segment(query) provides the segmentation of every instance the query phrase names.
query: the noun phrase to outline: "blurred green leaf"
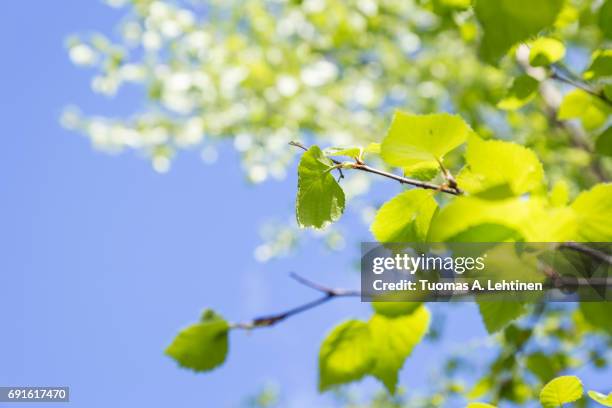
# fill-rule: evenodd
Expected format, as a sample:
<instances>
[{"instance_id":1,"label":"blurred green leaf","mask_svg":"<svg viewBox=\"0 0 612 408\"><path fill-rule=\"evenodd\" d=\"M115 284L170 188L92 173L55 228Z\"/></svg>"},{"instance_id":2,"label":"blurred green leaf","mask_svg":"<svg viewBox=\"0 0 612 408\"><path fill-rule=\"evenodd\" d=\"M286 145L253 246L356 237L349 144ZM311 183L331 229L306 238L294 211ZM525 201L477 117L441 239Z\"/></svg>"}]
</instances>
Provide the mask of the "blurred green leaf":
<instances>
[{"instance_id":1,"label":"blurred green leaf","mask_svg":"<svg viewBox=\"0 0 612 408\"><path fill-rule=\"evenodd\" d=\"M529 57L530 65L535 66L547 66L560 60L565 56L565 48L562 42L554 38L540 37L533 41L531 44Z\"/></svg>"},{"instance_id":2,"label":"blurred green leaf","mask_svg":"<svg viewBox=\"0 0 612 408\"><path fill-rule=\"evenodd\" d=\"M583 397L583 388L580 379L574 376L561 376L552 380L544 386L540 393L540 401L544 408L553 408L560 407L564 404L571 403Z\"/></svg>"},{"instance_id":3,"label":"blurred green leaf","mask_svg":"<svg viewBox=\"0 0 612 408\"><path fill-rule=\"evenodd\" d=\"M475 10L476 16L483 28L484 33L481 43L480 52L484 60L490 63L494 63L507 52L510 47L517 43L537 34L541 30L553 24L563 5L563 0L553 0L534 2L530 0L475 0Z\"/></svg>"},{"instance_id":4,"label":"blurred green leaf","mask_svg":"<svg viewBox=\"0 0 612 408\"><path fill-rule=\"evenodd\" d=\"M612 21L612 0L605 0L599 11L598 19L598 23L601 30L604 36L609 39L612 39L612 24L609 22Z\"/></svg>"},{"instance_id":5,"label":"blurred green leaf","mask_svg":"<svg viewBox=\"0 0 612 408\"><path fill-rule=\"evenodd\" d=\"M429 312L425 306L420 306L411 314L393 318L387 317L380 314L374 314L370 319L369 324L373 340L374 352L376 356L376 363L371 372L377 378L381 380L390 393L395 394L398 378L398 373L403 365L405 360L411 353L414 347L422 340L428 329L430 318Z\"/></svg>"},{"instance_id":6,"label":"blurred green leaf","mask_svg":"<svg viewBox=\"0 0 612 408\"><path fill-rule=\"evenodd\" d=\"M590 66L587 69L583 74L584 79L590 80L591 79L597 79L612 76L612 49L601 49L594 52Z\"/></svg>"},{"instance_id":7,"label":"blurred green leaf","mask_svg":"<svg viewBox=\"0 0 612 408\"><path fill-rule=\"evenodd\" d=\"M612 335L612 302L580 302L580 310L586 322L595 328L606 332L610 335Z\"/></svg>"},{"instance_id":8,"label":"blurred green leaf","mask_svg":"<svg viewBox=\"0 0 612 408\"><path fill-rule=\"evenodd\" d=\"M496 408L496 406L487 403L479 402L472 402L468 404L466 408Z\"/></svg>"},{"instance_id":9,"label":"blurred green leaf","mask_svg":"<svg viewBox=\"0 0 612 408\"><path fill-rule=\"evenodd\" d=\"M523 106L533 99L539 86L539 82L527 74L516 77L513 81L504 98L498 102L497 107L504 110L515 110Z\"/></svg>"},{"instance_id":10,"label":"blurred green leaf","mask_svg":"<svg viewBox=\"0 0 612 408\"><path fill-rule=\"evenodd\" d=\"M596 144L596 150L599 154L612 157L612 126L610 126L605 130L597 137Z\"/></svg>"},{"instance_id":11,"label":"blurred green leaf","mask_svg":"<svg viewBox=\"0 0 612 408\"><path fill-rule=\"evenodd\" d=\"M590 390L588 393L589 397L600 404L605 406L608 407L612 407L612 392L611 392L607 395L595 391Z\"/></svg>"},{"instance_id":12,"label":"blurred green leaf","mask_svg":"<svg viewBox=\"0 0 612 408\"><path fill-rule=\"evenodd\" d=\"M481 316L488 333L494 333L502 329L512 321L524 314L527 310L523 304L519 302L497 301L478 300L478 305Z\"/></svg>"},{"instance_id":13,"label":"blurred green leaf","mask_svg":"<svg viewBox=\"0 0 612 408\"><path fill-rule=\"evenodd\" d=\"M561 207L567 205L569 198L569 186L565 180L560 180L556 182L551 190L549 197L550 204L555 207Z\"/></svg>"},{"instance_id":14,"label":"blurred green leaf","mask_svg":"<svg viewBox=\"0 0 612 408\"><path fill-rule=\"evenodd\" d=\"M413 313L422 303L416 302L405 302L390 300L387 301L375 301L371 303L374 311L378 314L388 317L397 317Z\"/></svg>"},{"instance_id":15,"label":"blurred green leaf","mask_svg":"<svg viewBox=\"0 0 612 408\"><path fill-rule=\"evenodd\" d=\"M228 349L228 335L229 325L223 318L208 308L204 313L200 322L181 330L165 352L174 359L182 366L197 371L208 371L213 369L220 365L225 361Z\"/></svg>"},{"instance_id":16,"label":"blurred green leaf","mask_svg":"<svg viewBox=\"0 0 612 408\"><path fill-rule=\"evenodd\" d=\"M580 89L574 89L565 95L559 109L557 116L559 120L580 119L585 129L590 130L597 129L605 123L612 110L605 102L594 96Z\"/></svg>"}]
</instances>

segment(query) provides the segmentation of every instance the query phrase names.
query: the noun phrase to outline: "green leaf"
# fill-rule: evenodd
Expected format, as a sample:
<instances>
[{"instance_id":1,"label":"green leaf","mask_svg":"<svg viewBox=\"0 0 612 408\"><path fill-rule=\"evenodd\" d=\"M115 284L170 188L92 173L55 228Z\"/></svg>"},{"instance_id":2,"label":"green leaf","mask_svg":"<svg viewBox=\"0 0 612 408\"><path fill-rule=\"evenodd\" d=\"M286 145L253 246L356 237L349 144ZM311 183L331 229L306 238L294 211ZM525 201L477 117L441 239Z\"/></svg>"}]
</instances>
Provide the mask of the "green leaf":
<instances>
[{"instance_id":1,"label":"green leaf","mask_svg":"<svg viewBox=\"0 0 612 408\"><path fill-rule=\"evenodd\" d=\"M533 151L517 144L498 140L483 140L477 137L471 137L468 143L468 147L465 155L467 168L461 171L457 178L459 186L468 192L487 198L505 198L511 195L519 195L530 192L542 187L544 173L541 163Z\"/></svg>"},{"instance_id":2,"label":"green leaf","mask_svg":"<svg viewBox=\"0 0 612 408\"><path fill-rule=\"evenodd\" d=\"M345 197L344 192L330 172L333 165L330 159L326 158L318 146L313 146L303 154L298 167L298 189L296 203L296 214L298 225L304 227L322 228L340 218L344 210L345 204Z\"/></svg>"},{"instance_id":3,"label":"green leaf","mask_svg":"<svg viewBox=\"0 0 612 408\"><path fill-rule=\"evenodd\" d=\"M213 311L209 309L204 312L200 322L181 330L173 341L164 352L177 361L181 366L192 369L195 371L208 371L213 369L220 365L225 361L228 349L228 335L229 325L224 319Z\"/></svg>"},{"instance_id":4,"label":"green leaf","mask_svg":"<svg viewBox=\"0 0 612 408\"><path fill-rule=\"evenodd\" d=\"M536 352L528 355L525 361L525 366L543 382L548 381L556 375L561 368L559 362L552 356L550 356L542 352Z\"/></svg>"},{"instance_id":5,"label":"green leaf","mask_svg":"<svg viewBox=\"0 0 612 408\"><path fill-rule=\"evenodd\" d=\"M496 408L496 406L487 403L479 402L471 402L473 403L469 403L466 408Z\"/></svg>"},{"instance_id":6,"label":"green leaf","mask_svg":"<svg viewBox=\"0 0 612 408\"><path fill-rule=\"evenodd\" d=\"M602 93L608 100L612 100L612 84L608 83L603 85Z\"/></svg>"},{"instance_id":7,"label":"green leaf","mask_svg":"<svg viewBox=\"0 0 612 408\"><path fill-rule=\"evenodd\" d=\"M602 330L612 335L612 302L580 302L580 309L585 321L595 328Z\"/></svg>"},{"instance_id":8,"label":"green leaf","mask_svg":"<svg viewBox=\"0 0 612 408\"><path fill-rule=\"evenodd\" d=\"M517 43L537 34L543 29L553 24L563 5L563 0L534 1L530 0L476 0L475 5L476 16L482 26L484 33L480 48L480 54L488 63L494 63L507 52L510 47Z\"/></svg>"},{"instance_id":9,"label":"green leaf","mask_svg":"<svg viewBox=\"0 0 612 408\"><path fill-rule=\"evenodd\" d=\"M607 39L612 39L612 26L609 21L612 21L612 0L606 0L599 10L598 24L604 35Z\"/></svg>"},{"instance_id":10,"label":"green leaf","mask_svg":"<svg viewBox=\"0 0 612 408\"><path fill-rule=\"evenodd\" d=\"M526 313L526 309L523 303L517 302L489 301L478 300L478 305L481 316L488 333L492 334L502 329L515 319Z\"/></svg>"},{"instance_id":11,"label":"green leaf","mask_svg":"<svg viewBox=\"0 0 612 408\"><path fill-rule=\"evenodd\" d=\"M569 198L569 186L565 180L558 180L554 185L550 193L549 198L550 204L555 207L561 207L567 205Z\"/></svg>"},{"instance_id":12,"label":"green leaf","mask_svg":"<svg viewBox=\"0 0 612 408\"><path fill-rule=\"evenodd\" d=\"M588 242L608 242L612 241L612 210L612 184L608 183L604 184L599 184L587 191L582 192L570 206L576 214L578 226L578 236L577 240Z\"/></svg>"},{"instance_id":13,"label":"green leaf","mask_svg":"<svg viewBox=\"0 0 612 408\"><path fill-rule=\"evenodd\" d=\"M516 77L513 81L504 98L498 102L497 107L504 110L515 110L525 105L535 97L539 82L527 74Z\"/></svg>"},{"instance_id":14,"label":"green leaf","mask_svg":"<svg viewBox=\"0 0 612 408\"><path fill-rule=\"evenodd\" d=\"M479 398L483 396L489 392L493 385L491 378L488 376L484 376L474 385L466 395L466 398L473 399Z\"/></svg>"},{"instance_id":15,"label":"green leaf","mask_svg":"<svg viewBox=\"0 0 612 408\"><path fill-rule=\"evenodd\" d=\"M597 152L602 155L612 157L612 126L609 126L606 130L601 133L597 138L595 148Z\"/></svg>"},{"instance_id":16,"label":"green leaf","mask_svg":"<svg viewBox=\"0 0 612 408\"><path fill-rule=\"evenodd\" d=\"M585 129L592 130L600 127L606 122L607 118L611 111L610 107L607 106L605 102L595 97L580 89L575 89L566 94L559 108L557 117L561 120L580 119Z\"/></svg>"},{"instance_id":17,"label":"green leaf","mask_svg":"<svg viewBox=\"0 0 612 408\"><path fill-rule=\"evenodd\" d=\"M612 76L612 49L601 49L594 52L592 57L591 64L583 74L583 78L587 80L596 79L604 77L608 77Z\"/></svg>"},{"instance_id":18,"label":"green leaf","mask_svg":"<svg viewBox=\"0 0 612 408\"><path fill-rule=\"evenodd\" d=\"M376 361L371 373L383 383L390 393L395 394L399 371L403 365L405 360L411 353L413 349L422 339L428 330L430 318L429 312L423 305L411 314L393 318L391 318L378 314L374 314L369 322L370 329Z\"/></svg>"},{"instance_id":19,"label":"green leaf","mask_svg":"<svg viewBox=\"0 0 612 408\"><path fill-rule=\"evenodd\" d=\"M605 406L608 407L612 407L612 392L611 392L607 395L595 391L590 390L588 393L589 397L600 404Z\"/></svg>"},{"instance_id":20,"label":"green leaf","mask_svg":"<svg viewBox=\"0 0 612 408\"><path fill-rule=\"evenodd\" d=\"M553 208L546 206L544 200L533 198L527 200L520 197L494 201L472 197L458 197L442 209L434 219L430 228L430 241L439 242L456 241L457 236L475 227L497 225L517 232L525 241L538 242L562 242L573 239L576 233L576 219L575 212L568 208ZM484 242L478 236L471 234L476 242ZM495 238L494 243L500 240Z\"/></svg>"},{"instance_id":21,"label":"green leaf","mask_svg":"<svg viewBox=\"0 0 612 408\"><path fill-rule=\"evenodd\" d=\"M348 157L355 158L359 157L362 153L363 149L361 147L353 146L348 147L331 147L327 148L323 151L326 156L344 156Z\"/></svg>"},{"instance_id":22,"label":"green leaf","mask_svg":"<svg viewBox=\"0 0 612 408\"><path fill-rule=\"evenodd\" d=\"M396 317L413 313L421 304L420 302L405 302L389 300L390 301L371 302L373 308L376 313L384 316L391 317Z\"/></svg>"},{"instance_id":23,"label":"green leaf","mask_svg":"<svg viewBox=\"0 0 612 408\"><path fill-rule=\"evenodd\" d=\"M544 386L540 393L540 401L544 408L556 408L568 403L573 402L581 398L583 394L583 389L582 384L579 378L574 376L561 376L552 380Z\"/></svg>"},{"instance_id":24,"label":"green leaf","mask_svg":"<svg viewBox=\"0 0 612 408\"><path fill-rule=\"evenodd\" d=\"M435 162L423 162L404 168L404 176L414 178L419 180L426 181L433 179L440 171L439 163Z\"/></svg>"},{"instance_id":25,"label":"green leaf","mask_svg":"<svg viewBox=\"0 0 612 408\"><path fill-rule=\"evenodd\" d=\"M419 115L396 112L389 130L381 145L381 157L391 166L406 168L423 162L434 163L443 159L444 155L462 144L471 130L461 117L446 113Z\"/></svg>"},{"instance_id":26,"label":"green leaf","mask_svg":"<svg viewBox=\"0 0 612 408\"><path fill-rule=\"evenodd\" d=\"M335 327L322 343L319 354L319 391L325 391L331 387L361 379L374 366L374 356L372 346L372 341L368 324L357 320L348 320Z\"/></svg>"},{"instance_id":27,"label":"green leaf","mask_svg":"<svg viewBox=\"0 0 612 408\"><path fill-rule=\"evenodd\" d=\"M432 218L437 208L437 204L433 197L434 191L419 189L413 189L402 192L387 202L379 209L371 226L371 231L378 242L387 243L422 242L426 240Z\"/></svg>"},{"instance_id":28,"label":"green leaf","mask_svg":"<svg viewBox=\"0 0 612 408\"><path fill-rule=\"evenodd\" d=\"M535 66L547 66L560 60L565 56L565 48L562 42L554 38L540 37L532 42L531 45L529 57L530 65Z\"/></svg>"}]
</instances>

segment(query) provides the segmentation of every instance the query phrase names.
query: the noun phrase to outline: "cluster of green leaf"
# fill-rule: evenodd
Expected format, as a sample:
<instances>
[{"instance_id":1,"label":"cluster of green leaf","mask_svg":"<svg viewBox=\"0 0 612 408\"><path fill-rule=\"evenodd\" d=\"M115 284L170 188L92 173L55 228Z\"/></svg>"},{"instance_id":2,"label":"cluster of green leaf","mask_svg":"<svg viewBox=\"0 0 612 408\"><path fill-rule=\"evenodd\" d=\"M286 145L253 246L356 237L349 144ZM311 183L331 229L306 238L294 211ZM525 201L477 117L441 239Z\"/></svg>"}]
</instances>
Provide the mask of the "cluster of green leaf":
<instances>
[{"instance_id":1,"label":"cluster of green leaf","mask_svg":"<svg viewBox=\"0 0 612 408\"><path fill-rule=\"evenodd\" d=\"M607 183L612 173L612 49L612 1L570 0L378 0L279 0L229 1L109 0L112 5L126 7L118 40L96 35L67 42L72 61L98 70L91 84L95 91L112 96L126 83L140 85L148 99L142 111L129 118L99 118L68 111L63 123L86 134L97 147L112 150L135 149L150 157L156 170L167 171L173 156L182 149L200 147L204 160L213 161L217 141L231 137L251 181L283 177L295 154L286 143L298 139L314 142L299 159L295 225L322 230L340 219L352 197L369 190L350 183L360 174L362 181L390 179L413 185L378 207L369 229L378 242L612 241L612 185ZM497 339L499 352L477 385L465 393L452 382L453 369L448 368L443 390L431 396L423 406L443 406L446 396L458 392L470 400L487 396L489 401L523 403L537 398L534 384L543 384L560 373L575 368L575 361L600 367L610 364L601 349L610 348L612 313L610 303L584 303L569 309L542 308L527 303L478 303L485 329ZM350 320L335 327L320 347L320 390L372 376L380 380L391 393L396 389L398 370L427 330L429 317L425 304L416 308L391 303L377 306L369 322ZM229 331L239 327L208 311L198 323L181 331L166 352L181 364L198 371L209 371L226 361ZM564 402L571 380L555 380L543 388L543 405ZM260 259L268 259L285 248L277 244L265 246ZM591 397L602 404L606 396L591 392ZM339 183L334 176L339 170L348 175ZM538 347L551 341L557 348ZM373 208L374 202L363 207L365 213ZM267 320L246 328L271 324ZM595 347L584 339L596 338Z\"/></svg>"},{"instance_id":2,"label":"cluster of green leaf","mask_svg":"<svg viewBox=\"0 0 612 408\"><path fill-rule=\"evenodd\" d=\"M388 166L402 168L405 174L416 177L412 169L426 167L431 169L426 178L436 180L440 188L414 188L401 192L380 207L371 226L372 233L379 242L435 242L458 241L492 242L510 240L522 240L530 242L550 242L581 241L606 242L612 240L612 226L604 221L612 216L612 185L603 183L583 192L570 203L566 184L559 183L548 189L542 165L533 151L512 142L482 139L458 116L444 113L420 115L397 112L380 147L380 157ZM341 187L331 173L336 167L349 171L362 169L362 160L332 161L324 152L336 156L362 150L355 148L342 151L336 148L323 151L317 146L312 146L302 157L298 168L297 221L303 227L321 228L338 219L344 210L345 200ZM451 170L444 165L445 155L465 144L463 164L454 177ZM440 197L442 188L453 183L457 184L464 194L452 198Z\"/></svg>"}]
</instances>

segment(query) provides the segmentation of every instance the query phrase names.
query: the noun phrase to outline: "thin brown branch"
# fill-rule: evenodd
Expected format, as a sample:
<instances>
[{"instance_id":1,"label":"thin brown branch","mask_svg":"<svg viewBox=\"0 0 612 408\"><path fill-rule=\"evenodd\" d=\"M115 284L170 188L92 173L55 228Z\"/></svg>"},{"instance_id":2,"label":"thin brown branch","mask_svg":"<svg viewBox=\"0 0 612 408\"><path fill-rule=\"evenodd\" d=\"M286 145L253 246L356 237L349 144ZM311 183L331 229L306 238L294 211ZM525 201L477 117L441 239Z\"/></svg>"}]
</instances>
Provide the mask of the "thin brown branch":
<instances>
[{"instance_id":1,"label":"thin brown branch","mask_svg":"<svg viewBox=\"0 0 612 408\"><path fill-rule=\"evenodd\" d=\"M245 329L252 329L272 326L290 317L306 311L325 303L333 299L341 297L361 297L361 292L357 290L341 289L327 287L311 281L295 273L289 275L298 282L325 295L319 298L283 312L259 317L247 322L236 323L232 324L232 328Z\"/></svg>"},{"instance_id":2,"label":"thin brown branch","mask_svg":"<svg viewBox=\"0 0 612 408\"><path fill-rule=\"evenodd\" d=\"M370 166L362 162L357 162L355 163L351 163L351 167L345 167L345 169L353 169L370 173L394 180L400 183L414 186L420 188L444 192L453 195L459 195L463 194L463 191L457 187L452 187L443 183L442 185L422 181L401 176L382 170ZM306 151L308 148L299 142L292 141L289 144ZM334 159L331 159L333 163L338 165L342 163Z\"/></svg>"},{"instance_id":3,"label":"thin brown branch","mask_svg":"<svg viewBox=\"0 0 612 408\"><path fill-rule=\"evenodd\" d=\"M257 317L249 321L230 324L232 328L248 330L272 326L291 317L309 310L337 298L346 297L354 297L371 296L365 295L359 290L336 288L325 286L307 279L295 273L291 273L290 276L299 283L305 286L323 294L321 297L288 310L273 314ZM558 275L558 273L550 268L547 268L542 271L549 278L549 285L544 287L551 288L576 287L592 287L597 286L612 287L612 278L584 278L566 277ZM476 292L468 291L438 291L438 298L446 299L473 296ZM479 294L491 293L486 290L480 290Z\"/></svg>"}]
</instances>

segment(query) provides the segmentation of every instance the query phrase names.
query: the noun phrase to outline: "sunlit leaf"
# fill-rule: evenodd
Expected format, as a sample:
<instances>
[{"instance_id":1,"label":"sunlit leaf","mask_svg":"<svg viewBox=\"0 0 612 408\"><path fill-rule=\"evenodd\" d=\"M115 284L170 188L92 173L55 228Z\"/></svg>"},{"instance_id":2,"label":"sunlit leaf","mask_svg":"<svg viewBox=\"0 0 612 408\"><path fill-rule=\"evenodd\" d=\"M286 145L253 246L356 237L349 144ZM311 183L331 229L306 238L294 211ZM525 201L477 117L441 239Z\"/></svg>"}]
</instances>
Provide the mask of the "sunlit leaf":
<instances>
[{"instance_id":1,"label":"sunlit leaf","mask_svg":"<svg viewBox=\"0 0 612 408\"><path fill-rule=\"evenodd\" d=\"M530 45L530 52L529 57L530 65L535 66L547 66L560 60L565 56L565 48L562 42L554 38L540 37L532 42Z\"/></svg>"},{"instance_id":2,"label":"sunlit leaf","mask_svg":"<svg viewBox=\"0 0 612 408\"><path fill-rule=\"evenodd\" d=\"M587 191L582 192L570 206L575 212L578 219L578 240L590 242L608 242L612 241L612 208L612 184L599 184Z\"/></svg>"},{"instance_id":3,"label":"sunlit leaf","mask_svg":"<svg viewBox=\"0 0 612 408\"><path fill-rule=\"evenodd\" d=\"M360 379L371 369L374 363L374 357L369 327L367 323L356 320L348 320L335 327L327 336L321 346L319 354L319 390L324 391L331 387Z\"/></svg>"},{"instance_id":4,"label":"sunlit leaf","mask_svg":"<svg viewBox=\"0 0 612 408\"><path fill-rule=\"evenodd\" d=\"M437 208L437 204L433 197L434 191L418 189L413 189L402 192L387 202L379 209L371 226L371 230L375 238L380 242L388 243L391 242L397 243L406 242L422 242L426 240L433 215Z\"/></svg>"},{"instance_id":5,"label":"sunlit leaf","mask_svg":"<svg viewBox=\"0 0 612 408\"><path fill-rule=\"evenodd\" d=\"M608 105L600 99L580 89L574 89L565 96L559 108L557 117L561 120L576 119L580 119L584 128L590 130L598 128L604 124L612 110Z\"/></svg>"},{"instance_id":6,"label":"sunlit leaf","mask_svg":"<svg viewBox=\"0 0 612 408\"><path fill-rule=\"evenodd\" d=\"M552 380L543 387L540 393L540 401L544 408L554 408L563 406L565 404L573 402L581 398L583 394L583 388L580 379L574 376L561 376Z\"/></svg>"},{"instance_id":7,"label":"sunlit leaf","mask_svg":"<svg viewBox=\"0 0 612 408\"><path fill-rule=\"evenodd\" d=\"M468 404L466 408L496 408L496 406L487 403L479 402L472 402Z\"/></svg>"},{"instance_id":8,"label":"sunlit leaf","mask_svg":"<svg viewBox=\"0 0 612 408\"><path fill-rule=\"evenodd\" d=\"M381 157L390 165L405 168L424 162L435 163L440 160L449 152L463 143L471 131L470 127L458 116L445 113L421 115L410 114L401 112L396 112L389 130L381 145Z\"/></svg>"},{"instance_id":9,"label":"sunlit leaf","mask_svg":"<svg viewBox=\"0 0 612 408\"><path fill-rule=\"evenodd\" d=\"M590 390L588 393L589 397L600 404L607 407L612 407L612 392L608 393L608 395L603 394L595 391Z\"/></svg>"},{"instance_id":10,"label":"sunlit leaf","mask_svg":"<svg viewBox=\"0 0 612 408\"><path fill-rule=\"evenodd\" d=\"M430 317L429 311L422 305L411 314L393 318L384 316L380 314L374 314L369 322L376 358L376 362L371 372L375 377L382 381L391 394L395 393L399 371L403 365L405 360L411 353L413 349L422 339L428 330Z\"/></svg>"},{"instance_id":11,"label":"sunlit leaf","mask_svg":"<svg viewBox=\"0 0 612 408\"><path fill-rule=\"evenodd\" d=\"M549 198L550 204L555 207L559 207L564 206L568 203L569 197L569 186L565 180L558 180L554 185L550 193Z\"/></svg>"},{"instance_id":12,"label":"sunlit leaf","mask_svg":"<svg viewBox=\"0 0 612 408\"><path fill-rule=\"evenodd\" d=\"M485 198L504 198L514 195L518 195L535 190L542 187L543 177L543 169L539 160L533 151L517 144L498 140L483 140L477 137L470 137L465 157L467 166L457 177L458 184L464 190Z\"/></svg>"},{"instance_id":13,"label":"sunlit leaf","mask_svg":"<svg viewBox=\"0 0 612 408\"><path fill-rule=\"evenodd\" d=\"M493 225L502 226L519 234L523 239L533 242L561 242L575 238L577 223L575 212L566 207L556 208L550 208L544 200L532 198L528 200L519 197L507 199L491 200L474 197L459 197L443 208L434 219L430 228L430 241L437 242L455 241L460 234L476 227ZM481 242L485 236L476 234L470 241Z\"/></svg>"}]
</instances>

